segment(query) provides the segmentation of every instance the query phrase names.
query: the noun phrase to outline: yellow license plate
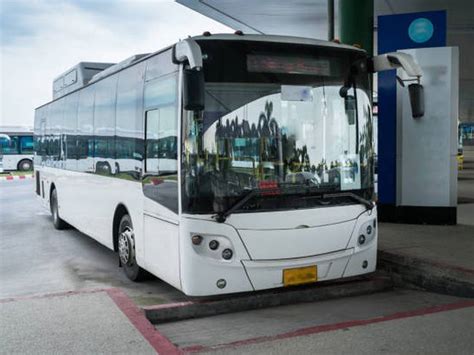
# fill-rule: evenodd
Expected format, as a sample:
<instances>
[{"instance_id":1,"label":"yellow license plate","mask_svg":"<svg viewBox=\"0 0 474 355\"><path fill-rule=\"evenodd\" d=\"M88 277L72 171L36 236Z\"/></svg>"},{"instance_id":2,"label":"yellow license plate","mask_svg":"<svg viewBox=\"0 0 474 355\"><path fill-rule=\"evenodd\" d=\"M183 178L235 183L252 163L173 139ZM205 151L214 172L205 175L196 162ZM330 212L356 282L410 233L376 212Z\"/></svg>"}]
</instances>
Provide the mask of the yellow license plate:
<instances>
[{"instance_id":1,"label":"yellow license plate","mask_svg":"<svg viewBox=\"0 0 474 355\"><path fill-rule=\"evenodd\" d=\"M317 270L317 266L315 264L314 266L304 267L299 268L287 269L283 270L283 285L285 286L298 285L307 283L316 282L318 278Z\"/></svg>"}]
</instances>

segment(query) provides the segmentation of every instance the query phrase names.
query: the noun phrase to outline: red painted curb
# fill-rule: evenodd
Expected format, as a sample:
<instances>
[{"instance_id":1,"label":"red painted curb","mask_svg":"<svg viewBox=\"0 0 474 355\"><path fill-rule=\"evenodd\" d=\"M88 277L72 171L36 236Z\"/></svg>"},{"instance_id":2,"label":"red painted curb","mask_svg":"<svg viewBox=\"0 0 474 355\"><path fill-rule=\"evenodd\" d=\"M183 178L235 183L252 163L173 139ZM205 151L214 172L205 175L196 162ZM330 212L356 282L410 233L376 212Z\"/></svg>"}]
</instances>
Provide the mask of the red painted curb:
<instances>
[{"instance_id":1,"label":"red painted curb","mask_svg":"<svg viewBox=\"0 0 474 355\"><path fill-rule=\"evenodd\" d=\"M160 310L164 309L177 308L191 305L196 303L197 302L189 301L183 301L185 302L167 303L157 305L145 306L141 308L146 311L149 310Z\"/></svg>"},{"instance_id":2,"label":"red painted curb","mask_svg":"<svg viewBox=\"0 0 474 355\"><path fill-rule=\"evenodd\" d=\"M12 180L23 180L28 178L32 178L35 176L31 175L7 175L5 176L0 176L0 181L3 180L11 181Z\"/></svg>"},{"instance_id":3,"label":"red painted curb","mask_svg":"<svg viewBox=\"0 0 474 355\"><path fill-rule=\"evenodd\" d=\"M291 332L270 336L266 336L248 339L215 346L203 346L199 345L182 348L184 352L190 353L207 351L224 349L259 343L284 339L301 336L303 336L352 327L361 326L377 323L425 315L447 311L471 307L474 307L474 301L462 301L455 303L440 305L409 311L395 313L390 315L361 320L355 320L337 323L304 328Z\"/></svg>"},{"instance_id":4,"label":"red painted curb","mask_svg":"<svg viewBox=\"0 0 474 355\"><path fill-rule=\"evenodd\" d=\"M474 270L472 269L467 268L458 266L456 266L441 262L432 261L428 259L425 259L419 258L424 261L440 268L456 270L464 273L473 274L474 276Z\"/></svg>"},{"instance_id":5,"label":"red painted curb","mask_svg":"<svg viewBox=\"0 0 474 355\"><path fill-rule=\"evenodd\" d=\"M143 311L139 309L123 291L117 288L112 288L105 291L135 327L157 352L159 354L182 354L182 352L153 326L144 315Z\"/></svg>"}]
</instances>

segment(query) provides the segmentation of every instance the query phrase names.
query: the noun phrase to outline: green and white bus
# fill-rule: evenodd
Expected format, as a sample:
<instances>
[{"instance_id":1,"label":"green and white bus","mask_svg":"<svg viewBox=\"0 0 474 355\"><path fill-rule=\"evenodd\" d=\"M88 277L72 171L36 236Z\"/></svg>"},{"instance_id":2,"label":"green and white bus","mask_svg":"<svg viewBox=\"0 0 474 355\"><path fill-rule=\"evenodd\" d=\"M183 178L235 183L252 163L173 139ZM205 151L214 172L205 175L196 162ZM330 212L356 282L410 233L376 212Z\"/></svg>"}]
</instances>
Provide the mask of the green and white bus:
<instances>
[{"instance_id":1,"label":"green and white bus","mask_svg":"<svg viewBox=\"0 0 474 355\"><path fill-rule=\"evenodd\" d=\"M33 169L33 155L34 151L33 132L33 128L10 126L0 126L0 171L28 171Z\"/></svg>"}]
</instances>

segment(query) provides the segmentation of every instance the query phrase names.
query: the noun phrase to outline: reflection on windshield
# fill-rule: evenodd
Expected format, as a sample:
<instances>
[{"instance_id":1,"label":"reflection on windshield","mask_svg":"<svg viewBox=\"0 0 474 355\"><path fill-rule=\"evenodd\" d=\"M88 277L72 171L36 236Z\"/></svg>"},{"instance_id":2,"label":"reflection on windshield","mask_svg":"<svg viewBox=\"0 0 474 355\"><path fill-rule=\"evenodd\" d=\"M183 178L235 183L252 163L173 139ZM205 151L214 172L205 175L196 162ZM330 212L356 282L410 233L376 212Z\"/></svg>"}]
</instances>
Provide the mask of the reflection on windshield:
<instances>
[{"instance_id":1,"label":"reflection on windshield","mask_svg":"<svg viewBox=\"0 0 474 355\"><path fill-rule=\"evenodd\" d=\"M298 86L294 85L264 84L208 83L206 87L206 110L199 118L190 113L187 122L188 129L183 160L185 169L185 194L188 198L183 207L192 211L207 206L207 210L218 212L245 192L259 187L263 183L271 181L279 184L309 186L314 190L331 191L362 190L372 187L371 174L372 134L369 97L364 89L350 88L348 97L356 98L357 104L351 105L339 95L341 85Z\"/></svg>"}]
</instances>

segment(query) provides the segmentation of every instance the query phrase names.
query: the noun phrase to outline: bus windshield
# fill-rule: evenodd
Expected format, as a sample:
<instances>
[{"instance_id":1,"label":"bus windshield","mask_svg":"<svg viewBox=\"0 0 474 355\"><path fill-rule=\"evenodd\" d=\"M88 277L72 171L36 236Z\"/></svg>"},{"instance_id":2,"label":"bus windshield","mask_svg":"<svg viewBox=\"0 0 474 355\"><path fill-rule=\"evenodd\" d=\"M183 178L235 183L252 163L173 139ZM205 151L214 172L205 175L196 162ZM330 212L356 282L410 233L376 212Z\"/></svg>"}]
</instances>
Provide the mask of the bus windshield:
<instances>
[{"instance_id":1,"label":"bus windshield","mask_svg":"<svg viewBox=\"0 0 474 355\"><path fill-rule=\"evenodd\" d=\"M373 161L371 103L366 70L353 71L353 64L364 59L364 55L358 51L296 45L237 43L216 44L201 42L204 59L205 83L205 110L201 112L185 112L182 167L183 190L182 199L183 211L189 213L219 213L229 208L250 191L272 188L271 192L257 195L241 208L250 211L319 207L343 203L354 203L353 199L333 199L321 201L321 194L329 192L350 191L370 200L373 190Z\"/></svg>"}]
</instances>

